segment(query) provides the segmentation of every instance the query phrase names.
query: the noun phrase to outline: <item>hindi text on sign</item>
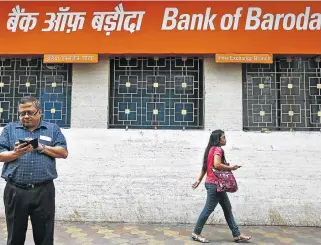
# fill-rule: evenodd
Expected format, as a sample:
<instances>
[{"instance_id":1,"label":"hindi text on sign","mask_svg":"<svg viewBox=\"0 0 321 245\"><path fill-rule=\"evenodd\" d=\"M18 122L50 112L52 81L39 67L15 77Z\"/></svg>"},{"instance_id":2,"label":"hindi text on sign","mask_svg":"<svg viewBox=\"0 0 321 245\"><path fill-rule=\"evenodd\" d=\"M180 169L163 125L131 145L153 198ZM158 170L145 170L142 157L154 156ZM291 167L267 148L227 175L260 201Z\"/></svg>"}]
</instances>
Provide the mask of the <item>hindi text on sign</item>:
<instances>
[{"instance_id":1,"label":"hindi text on sign","mask_svg":"<svg viewBox=\"0 0 321 245\"><path fill-rule=\"evenodd\" d=\"M47 16L50 16L50 19L45 21L46 24L48 24L48 27L41 30L44 32L54 31L55 32L62 32L66 31L66 33L74 32L78 30L82 30L83 28L84 23L86 14L85 12L69 12L70 8L70 7L60 7L59 10L61 12L55 13L46 13Z\"/></svg>"},{"instance_id":2,"label":"hindi text on sign","mask_svg":"<svg viewBox=\"0 0 321 245\"><path fill-rule=\"evenodd\" d=\"M44 57L44 63L98 63L98 54L45 54Z\"/></svg>"},{"instance_id":3,"label":"hindi text on sign","mask_svg":"<svg viewBox=\"0 0 321 245\"><path fill-rule=\"evenodd\" d=\"M19 4L13 8L11 13L8 14L9 18L7 22L7 29L13 32L16 32L17 28L18 28L24 32L27 32L34 29L37 23L37 16L39 16L39 13L26 13L24 8L20 8Z\"/></svg>"},{"instance_id":4,"label":"hindi text on sign","mask_svg":"<svg viewBox=\"0 0 321 245\"><path fill-rule=\"evenodd\" d=\"M115 12L94 12L94 17L92 20L92 27L94 30L101 31L103 30L106 31L106 36L110 35L112 31L122 31L122 29L131 33L135 32L140 30L143 18L145 11L124 11L122 3L115 8ZM132 19L137 19L135 23L130 21Z\"/></svg>"}]
</instances>

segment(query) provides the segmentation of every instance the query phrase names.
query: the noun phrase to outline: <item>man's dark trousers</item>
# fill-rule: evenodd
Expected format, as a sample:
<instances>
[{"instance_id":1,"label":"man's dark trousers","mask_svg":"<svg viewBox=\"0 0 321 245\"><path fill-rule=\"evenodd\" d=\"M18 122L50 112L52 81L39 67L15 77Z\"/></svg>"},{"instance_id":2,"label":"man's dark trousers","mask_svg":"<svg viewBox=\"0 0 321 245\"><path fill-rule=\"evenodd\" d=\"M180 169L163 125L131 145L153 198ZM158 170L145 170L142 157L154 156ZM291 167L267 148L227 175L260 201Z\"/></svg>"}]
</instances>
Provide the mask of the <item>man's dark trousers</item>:
<instances>
[{"instance_id":1,"label":"man's dark trousers","mask_svg":"<svg viewBox=\"0 0 321 245\"><path fill-rule=\"evenodd\" d=\"M31 220L35 245L53 245L55 209L55 190L54 183L51 181L38 185L21 186L8 180L4 192L4 198L5 212L8 231L8 238L7 245L24 245L26 236L29 215Z\"/></svg>"}]
</instances>

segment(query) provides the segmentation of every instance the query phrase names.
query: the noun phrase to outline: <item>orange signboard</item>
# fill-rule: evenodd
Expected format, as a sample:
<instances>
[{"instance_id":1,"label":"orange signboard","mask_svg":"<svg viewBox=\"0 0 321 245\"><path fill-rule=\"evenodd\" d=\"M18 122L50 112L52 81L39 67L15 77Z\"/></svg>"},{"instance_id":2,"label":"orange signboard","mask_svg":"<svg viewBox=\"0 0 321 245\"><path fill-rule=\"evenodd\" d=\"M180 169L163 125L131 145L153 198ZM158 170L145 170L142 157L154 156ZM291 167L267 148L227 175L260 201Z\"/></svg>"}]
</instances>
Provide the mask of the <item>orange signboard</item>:
<instances>
[{"instance_id":1,"label":"orange signboard","mask_svg":"<svg viewBox=\"0 0 321 245\"><path fill-rule=\"evenodd\" d=\"M273 63L273 55L271 54L216 54L215 57L216 62L219 63L252 63L269 64Z\"/></svg>"},{"instance_id":2,"label":"orange signboard","mask_svg":"<svg viewBox=\"0 0 321 245\"><path fill-rule=\"evenodd\" d=\"M45 54L44 57L44 63L98 63L98 54Z\"/></svg>"},{"instance_id":3,"label":"orange signboard","mask_svg":"<svg viewBox=\"0 0 321 245\"><path fill-rule=\"evenodd\" d=\"M1 2L0 15L0 54L124 54L213 54L217 53L266 54L321 54L321 2L309 1L278 2L264 1L134 1L45 1L41 2L15 1Z\"/></svg>"}]
</instances>

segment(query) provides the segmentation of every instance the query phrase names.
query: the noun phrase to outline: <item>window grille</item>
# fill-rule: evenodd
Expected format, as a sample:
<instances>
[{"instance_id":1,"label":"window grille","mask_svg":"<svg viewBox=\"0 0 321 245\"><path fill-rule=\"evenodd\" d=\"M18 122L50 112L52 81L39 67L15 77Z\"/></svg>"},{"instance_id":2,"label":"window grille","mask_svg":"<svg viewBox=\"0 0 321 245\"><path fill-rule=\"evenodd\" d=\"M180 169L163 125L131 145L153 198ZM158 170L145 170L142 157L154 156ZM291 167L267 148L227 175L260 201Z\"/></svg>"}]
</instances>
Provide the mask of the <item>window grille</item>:
<instances>
[{"instance_id":1,"label":"window grille","mask_svg":"<svg viewBox=\"0 0 321 245\"><path fill-rule=\"evenodd\" d=\"M0 61L0 125L3 126L9 122L18 120L18 110L19 100L25 96L33 96L39 99L42 107L43 117L45 121L56 123L61 127L66 128L70 127L71 99L72 82L71 79L71 65L63 64L44 64L42 58L22 59L18 58L8 59L1 58Z\"/></svg>"},{"instance_id":2,"label":"window grille","mask_svg":"<svg viewBox=\"0 0 321 245\"><path fill-rule=\"evenodd\" d=\"M182 58L174 57L142 57L134 58L116 57L111 59L110 70L110 85L109 128L116 128L165 129L198 129L203 128L203 59L195 57Z\"/></svg>"},{"instance_id":3,"label":"window grille","mask_svg":"<svg viewBox=\"0 0 321 245\"><path fill-rule=\"evenodd\" d=\"M321 127L321 59L318 57L311 58L305 57L276 57L273 64L249 64L243 65L243 122L244 130L280 130L285 131L289 130L306 131L320 131Z\"/></svg>"}]
</instances>

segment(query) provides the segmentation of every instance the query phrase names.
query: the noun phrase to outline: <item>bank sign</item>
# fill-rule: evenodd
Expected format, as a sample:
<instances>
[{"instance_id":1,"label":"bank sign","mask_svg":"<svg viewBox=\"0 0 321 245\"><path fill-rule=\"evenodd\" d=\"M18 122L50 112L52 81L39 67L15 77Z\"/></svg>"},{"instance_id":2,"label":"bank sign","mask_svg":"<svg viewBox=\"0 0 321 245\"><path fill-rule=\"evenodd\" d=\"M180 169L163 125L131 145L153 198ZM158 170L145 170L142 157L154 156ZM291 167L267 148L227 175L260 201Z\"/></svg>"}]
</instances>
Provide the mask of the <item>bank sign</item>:
<instances>
[{"instance_id":1,"label":"bank sign","mask_svg":"<svg viewBox=\"0 0 321 245\"><path fill-rule=\"evenodd\" d=\"M65 1L49 2L8 1L1 2L0 17L0 54L90 53L111 54L205 54L226 53L321 54L321 2L298 1L290 2L238 1L232 2L168 1L148 2L130 1L112 2L71 2Z\"/></svg>"}]
</instances>

